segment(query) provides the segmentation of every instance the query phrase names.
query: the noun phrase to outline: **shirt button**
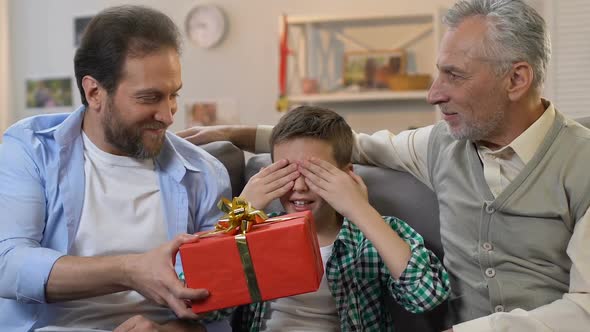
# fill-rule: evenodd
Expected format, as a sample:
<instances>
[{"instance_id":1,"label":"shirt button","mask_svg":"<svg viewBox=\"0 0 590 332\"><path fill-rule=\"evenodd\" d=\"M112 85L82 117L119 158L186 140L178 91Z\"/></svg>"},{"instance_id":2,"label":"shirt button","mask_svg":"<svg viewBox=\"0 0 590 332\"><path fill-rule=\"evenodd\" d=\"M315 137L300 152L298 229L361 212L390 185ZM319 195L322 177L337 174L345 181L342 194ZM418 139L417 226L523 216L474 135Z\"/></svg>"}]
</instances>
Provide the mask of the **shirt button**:
<instances>
[{"instance_id":1,"label":"shirt button","mask_svg":"<svg viewBox=\"0 0 590 332\"><path fill-rule=\"evenodd\" d=\"M495 210L492 206L488 205L487 204L485 209L488 214L492 214L496 211Z\"/></svg>"},{"instance_id":2,"label":"shirt button","mask_svg":"<svg viewBox=\"0 0 590 332\"><path fill-rule=\"evenodd\" d=\"M501 305L497 305L496 307L495 305L494 311L498 313L499 312L504 312L504 307Z\"/></svg>"},{"instance_id":3,"label":"shirt button","mask_svg":"<svg viewBox=\"0 0 590 332\"><path fill-rule=\"evenodd\" d=\"M491 268L487 268L485 271L485 275L490 278L493 278L496 274L496 273L495 269Z\"/></svg>"},{"instance_id":4,"label":"shirt button","mask_svg":"<svg viewBox=\"0 0 590 332\"><path fill-rule=\"evenodd\" d=\"M493 245L491 244L492 243L486 242L482 244L482 248L487 251L489 251L493 250Z\"/></svg>"}]
</instances>

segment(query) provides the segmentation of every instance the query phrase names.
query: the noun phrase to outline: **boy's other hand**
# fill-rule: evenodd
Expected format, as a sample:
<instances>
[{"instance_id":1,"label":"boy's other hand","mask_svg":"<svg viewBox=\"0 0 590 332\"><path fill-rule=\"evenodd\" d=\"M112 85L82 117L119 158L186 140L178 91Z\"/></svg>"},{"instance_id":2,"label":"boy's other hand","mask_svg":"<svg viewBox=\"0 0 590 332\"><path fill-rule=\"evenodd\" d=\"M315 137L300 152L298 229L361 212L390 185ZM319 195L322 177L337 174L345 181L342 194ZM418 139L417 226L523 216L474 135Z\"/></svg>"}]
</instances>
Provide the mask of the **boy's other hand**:
<instances>
[{"instance_id":1,"label":"boy's other hand","mask_svg":"<svg viewBox=\"0 0 590 332\"><path fill-rule=\"evenodd\" d=\"M339 169L327 161L315 158L311 158L302 163L299 169L305 178L305 182L310 189L318 194L338 212L349 219L354 219L353 213L360 210L359 207L368 207L368 193L367 188L361 177L355 174L352 170L344 171Z\"/></svg>"},{"instance_id":2,"label":"boy's other hand","mask_svg":"<svg viewBox=\"0 0 590 332\"><path fill-rule=\"evenodd\" d=\"M251 203L254 208L259 209L264 209L273 200L282 196L292 189L294 182L300 175L295 164L290 164L287 160L283 159L263 168L255 175L251 178L245 186L240 196Z\"/></svg>"}]
</instances>

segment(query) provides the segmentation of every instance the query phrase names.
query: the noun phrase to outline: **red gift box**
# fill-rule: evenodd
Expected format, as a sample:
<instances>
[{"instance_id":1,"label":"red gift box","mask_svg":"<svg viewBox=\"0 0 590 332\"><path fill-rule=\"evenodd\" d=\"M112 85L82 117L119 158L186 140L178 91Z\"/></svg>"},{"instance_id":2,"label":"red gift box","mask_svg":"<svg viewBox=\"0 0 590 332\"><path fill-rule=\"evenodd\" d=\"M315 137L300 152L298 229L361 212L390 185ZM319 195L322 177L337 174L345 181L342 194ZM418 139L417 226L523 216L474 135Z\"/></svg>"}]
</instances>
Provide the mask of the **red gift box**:
<instances>
[{"instance_id":1,"label":"red gift box","mask_svg":"<svg viewBox=\"0 0 590 332\"><path fill-rule=\"evenodd\" d=\"M255 225L245 236L247 247L237 242L241 234L235 235L221 234L203 238L194 243L183 245L179 248L187 287L208 289L210 295L206 300L193 303L192 309L196 314L224 308L316 291L319 287L324 271L314 224L311 212L305 212L290 214L270 219L265 223ZM253 270L247 266L250 256Z\"/></svg>"}]
</instances>

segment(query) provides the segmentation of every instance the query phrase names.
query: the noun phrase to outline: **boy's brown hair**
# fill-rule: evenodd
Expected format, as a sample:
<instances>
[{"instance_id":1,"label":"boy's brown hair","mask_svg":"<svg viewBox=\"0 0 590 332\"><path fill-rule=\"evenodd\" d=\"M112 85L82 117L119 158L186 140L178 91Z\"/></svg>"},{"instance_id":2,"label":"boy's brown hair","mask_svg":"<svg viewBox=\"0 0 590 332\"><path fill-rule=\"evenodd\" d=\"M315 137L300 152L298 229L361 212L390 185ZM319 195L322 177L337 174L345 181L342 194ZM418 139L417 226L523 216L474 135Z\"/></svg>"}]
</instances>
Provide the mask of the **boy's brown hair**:
<instances>
[{"instance_id":1,"label":"boy's brown hair","mask_svg":"<svg viewBox=\"0 0 590 332\"><path fill-rule=\"evenodd\" d=\"M332 146L333 156L339 167L344 167L351 162L353 143L353 136L351 128L342 117L332 110L311 106L300 106L288 112L282 117L277 125L273 128L269 142L271 150L271 155L274 161L273 149L275 145L292 139L301 138L314 138L328 142Z\"/></svg>"}]
</instances>

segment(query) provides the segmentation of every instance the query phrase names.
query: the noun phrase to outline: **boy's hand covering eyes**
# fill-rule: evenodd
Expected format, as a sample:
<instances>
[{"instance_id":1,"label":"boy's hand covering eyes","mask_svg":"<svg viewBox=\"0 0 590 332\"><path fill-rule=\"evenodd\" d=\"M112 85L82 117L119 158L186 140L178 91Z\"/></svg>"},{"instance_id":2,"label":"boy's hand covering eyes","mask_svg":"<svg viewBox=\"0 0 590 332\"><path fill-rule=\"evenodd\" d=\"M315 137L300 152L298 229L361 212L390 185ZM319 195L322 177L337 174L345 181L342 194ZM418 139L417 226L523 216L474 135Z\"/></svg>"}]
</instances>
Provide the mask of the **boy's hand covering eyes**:
<instances>
[{"instance_id":1,"label":"boy's hand covering eyes","mask_svg":"<svg viewBox=\"0 0 590 332\"><path fill-rule=\"evenodd\" d=\"M282 196L290 190L293 186L295 181L300 175L297 169L297 164L290 164L286 159L282 159L262 169L248 181L240 196L251 203L254 208L259 209L263 209L273 200Z\"/></svg>"},{"instance_id":2,"label":"boy's hand covering eyes","mask_svg":"<svg viewBox=\"0 0 590 332\"><path fill-rule=\"evenodd\" d=\"M354 219L352 212L361 210L358 208L368 206L368 193L367 188L360 176L354 174L352 170L344 171L339 169L327 161L315 158L310 158L301 164L299 170L304 177L307 185L310 189L318 194L339 213L349 219Z\"/></svg>"}]
</instances>

